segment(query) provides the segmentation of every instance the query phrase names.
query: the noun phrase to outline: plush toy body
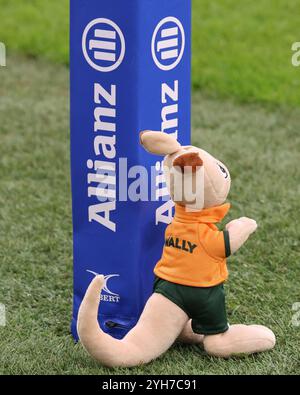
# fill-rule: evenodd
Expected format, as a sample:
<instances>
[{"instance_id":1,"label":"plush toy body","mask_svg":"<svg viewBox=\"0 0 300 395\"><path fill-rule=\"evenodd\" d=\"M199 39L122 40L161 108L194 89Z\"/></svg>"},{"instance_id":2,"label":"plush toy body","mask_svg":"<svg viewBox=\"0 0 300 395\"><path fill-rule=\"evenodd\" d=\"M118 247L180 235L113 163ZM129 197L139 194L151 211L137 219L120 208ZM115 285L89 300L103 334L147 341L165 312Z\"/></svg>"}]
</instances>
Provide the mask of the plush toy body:
<instances>
[{"instance_id":1,"label":"plush toy body","mask_svg":"<svg viewBox=\"0 0 300 395\"><path fill-rule=\"evenodd\" d=\"M170 135L160 132L149 132L141 133L141 143L149 152L165 156L164 163L170 195L176 204L174 220L166 229L164 249L160 260L154 270L156 276L153 293L146 305L138 323L122 340L117 340L102 332L98 324L97 317L101 291L104 281L103 275L95 277L88 289L79 311L78 320L78 334L83 345L90 354L102 364L111 367L118 366L129 367L149 362L162 354L177 340L188 343L202 344L208 354L226 358L237 354L261 352L273 348L275 344L275 337L271 329L258 325L236 325L228 326L223 285L228 276L226 258L240 248L257 227L255 220L244 217L229 222L224 231L220 231L215 224L221 221L228 212L231 205L224 203L230 190L230 174L225 165L203 150L192 146L183 147ZM189 185L195 192L191 199L187 190ZM202 183L197 183L199 172L202 176Z\"/></svg>"}]
</instances>

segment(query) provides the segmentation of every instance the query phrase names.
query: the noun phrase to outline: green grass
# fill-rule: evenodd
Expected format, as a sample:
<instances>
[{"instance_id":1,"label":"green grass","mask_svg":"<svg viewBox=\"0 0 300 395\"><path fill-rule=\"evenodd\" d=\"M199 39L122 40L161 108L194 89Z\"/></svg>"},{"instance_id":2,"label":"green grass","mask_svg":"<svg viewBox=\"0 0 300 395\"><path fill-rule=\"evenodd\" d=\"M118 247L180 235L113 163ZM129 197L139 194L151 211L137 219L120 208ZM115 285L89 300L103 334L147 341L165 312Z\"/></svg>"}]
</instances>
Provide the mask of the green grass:
<instances>
[{"instance_id":1,"label":"green grass","mask_svg":"<svg viewBox=\"0 0 300 395\"><path fill-rule=\"evenodd\" d=\"M0 0L0 40L6 44L8 53L12 50L20 51L31 56L42 56L53 61L67 64L69 56L69 0L53 0L49 1L39 0Z\"/></svg>"},{"instance_id":2,"label":"green grass","mask_svg":"<svg viewBox=\"0 0 300 395\"><path fill-rule=\"evenodd\" d=\"M262 102L274 104L281 103L300 106L300 70L291 65L291 44L299 39L299 18L300 0L261 0L257 2L249 0L240 1L232 0L193 0L193 88L201 88L207 95L217 97L232 97L241 102ZM8 51L17 50L33 56L43 56L54 61L68 64L68 0L53 0L49 1L39 0L0 0L0 40L7 44Z\"/></svg>"},{"instance_id":3,"label":"green grass","mask_svg":"<svg viewBox=\"0 0 300 395\"><path fill-rule=\"evenodd\" d=\"M245 0L241 1L231 0L219 0L215 1L205 0L193 0L193 19L193 82L194 86L214 95L225 97L234 97L244 102L251 102L286 103L292 105L300 105L300 70L291 65L291 47L292 43L299 40L299 18L300 0L263 0L257 1Z\"/></svg>"},{"instance_id":4,"label":"green grass","mask_svg":"<svg viewBox=\"0 0 300 395\"><path fill-rule=\"evenodd\" d=\"M230 323L260 323L270 326L277 335L278 342L274 351L259 355L227 360L212 358L196 347L176 345L160 359L142 368L109 370L99 366L88 357L79 345L74 345L68 330L71 316L72 284L72 249L69 162L68 85L68 70L64 67L18 57L12 57L7 68L0 68L0 117L1 121L0 170L0 302L7 306L7 326L0 329L0 374L101 374L105 373L168 374L299 374L300 327L292 327L293 303L300 302L299 285L300 272L299 259L299 187L300 183L298 157L300 146L299 128L300 110L285 108L264 109L256 105L238 105L231 101L222 101L198 94L194 95L193 141L224 160L230 168L233 180L230 198L233 205L229 219L245 214L258 220L259 229L240 252L229 260L230 279L226 287Z\"/></svg>"}]
</instances>

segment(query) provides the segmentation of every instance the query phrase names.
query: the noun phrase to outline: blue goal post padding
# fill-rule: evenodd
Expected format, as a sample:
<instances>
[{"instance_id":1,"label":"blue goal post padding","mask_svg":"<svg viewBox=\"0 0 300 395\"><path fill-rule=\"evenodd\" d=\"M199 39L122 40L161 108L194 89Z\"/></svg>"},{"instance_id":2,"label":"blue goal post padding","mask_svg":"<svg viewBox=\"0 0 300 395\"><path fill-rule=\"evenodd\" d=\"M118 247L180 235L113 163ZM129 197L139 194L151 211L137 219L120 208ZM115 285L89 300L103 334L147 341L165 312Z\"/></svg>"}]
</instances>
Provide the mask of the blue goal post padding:
<instances>
[{"instance_id":1,"label":"blue goal post padding","mask_svg":"<svg viewBox=\"0 0 300 395\"><path fill-rule=\"evenodd\" d=\"M191 100L190 96L191 44L191 1L186 0L71 0L70 57L71 81L71 169L72 183L74 262L74 295L72 329L73 336L77 339L76 325L78 310L86 289L96 273L105 275L105 285L102 292L99 313L99 322L103 330L117 338L121 338L135 325L152 290L153 284L153 268L160 257L163 245L165 227L171 220L173 205L166 197L167 191L161 172L162 158L146 153L139 143L139 132L144 129L161 130L176 136L182 144L190 144L190 122ZM138 166L145 166L148 178L141 171Z\"/></svg>"}]
</instances>

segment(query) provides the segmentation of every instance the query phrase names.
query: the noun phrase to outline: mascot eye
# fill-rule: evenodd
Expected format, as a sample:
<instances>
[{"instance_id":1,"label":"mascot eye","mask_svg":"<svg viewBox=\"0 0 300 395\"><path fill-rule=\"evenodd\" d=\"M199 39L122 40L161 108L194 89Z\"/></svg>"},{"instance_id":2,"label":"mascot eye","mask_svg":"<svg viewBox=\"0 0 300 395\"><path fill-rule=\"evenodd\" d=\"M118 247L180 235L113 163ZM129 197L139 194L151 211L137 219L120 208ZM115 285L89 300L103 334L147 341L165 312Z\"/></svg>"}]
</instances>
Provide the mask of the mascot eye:
<instances>
[{"instance_id":1,"label":"mascot eye","mask_svg":"<svg viewBox=\"0 0 300 395\"><path fill-rule=\"evenodd\" d=\"M222 166L219 164L218 165L225 179L229 178L228 177L228 173L226 169Z\"/></svg>"}]
</instances>

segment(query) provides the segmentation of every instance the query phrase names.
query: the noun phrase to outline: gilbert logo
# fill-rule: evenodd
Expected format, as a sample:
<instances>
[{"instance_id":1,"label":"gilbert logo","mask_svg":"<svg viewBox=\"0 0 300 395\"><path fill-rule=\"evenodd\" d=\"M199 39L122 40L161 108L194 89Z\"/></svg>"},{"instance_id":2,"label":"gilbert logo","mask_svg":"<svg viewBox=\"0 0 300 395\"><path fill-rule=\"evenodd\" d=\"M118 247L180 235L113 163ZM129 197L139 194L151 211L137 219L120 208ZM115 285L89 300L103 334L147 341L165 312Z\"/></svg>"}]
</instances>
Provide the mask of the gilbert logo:
<instances>
[{"instance_id":1,"label":"gilbert logo","mask_svg":"<svg viewBox=\"0 0 300 395\"><path fill-rule=\"evenodd\" d=\"M124 59L125 53L125 41L123 33L117 24L108 19L103 18L99 18L90 22L85 29L82 38L82 48L84 56L89 65L98 71L105 72L110 72L118 68Z\"/></svg>"},{"instance_id":2,"label":"gilbert logo","mask_svg":"<svg viewBox=\"0 0 300 395\"><path fill-rule=\"evenodd\" d=\"M120 295L111 291L109 287L111 285L107 283L114 277L119 277L119 274L109 274L111 275L106 275L104 278L104 285L102 291L106 292L105 293L105 294L102 293L100 298L102 302L103 301L107 302L118 303L120 300ZM87 270L87 271L95 276L99 275L100 274L90 270Z\"/></svg>"},{"instance_id":3,"label":"gilbert logo","mask_svg":"<svg viewBox=\"0 0 300 395\"><path fill-rule=\"evenodd\" d=\"M153 59L158 68L162 70L167 71L174 69L180 62L184 53L185 45L185 34L183 26L181 22L177 18L173 17L167 17L160 21L156 28L153 34L151 47Z\"/></svg>"}]
</instances>

